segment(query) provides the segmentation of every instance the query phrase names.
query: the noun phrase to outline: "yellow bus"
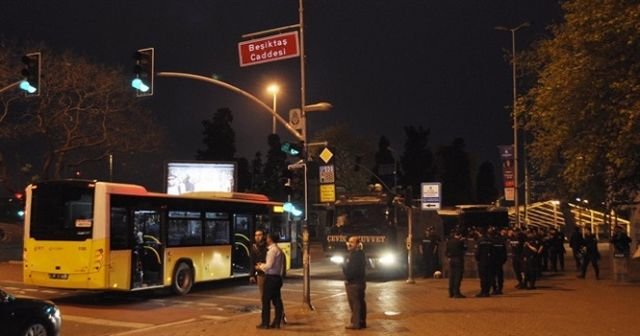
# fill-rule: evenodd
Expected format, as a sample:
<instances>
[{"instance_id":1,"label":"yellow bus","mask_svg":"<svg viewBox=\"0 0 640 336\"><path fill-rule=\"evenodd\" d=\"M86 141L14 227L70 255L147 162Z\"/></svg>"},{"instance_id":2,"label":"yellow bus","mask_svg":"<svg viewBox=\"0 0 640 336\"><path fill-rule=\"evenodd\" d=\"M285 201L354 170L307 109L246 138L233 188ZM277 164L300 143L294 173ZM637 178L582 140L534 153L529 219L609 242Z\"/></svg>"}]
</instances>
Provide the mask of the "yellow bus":
<instances>
[{"instance_id":1,"label":"yellow bus","mask_svg":"<svg viewBox=\"0 0 640 336\"><path fill-rule=\"evenodd\" d=\"M270 201L265 195L241 193L194 193L177 196L151 192L137 185L93 181L66 180L45 182L29 185L26 189L26 204L24 234L23 283L46 287L99 290L132 291L169 287L176 293L182 295L190 291L194 283L244 276L248 275L250 263L249 252L253 232L259 227L278 233L282 239L280 244L287 258L287 268L290 264L290 230L282 210L282 203Z\"/></svg>"}]
</instances>

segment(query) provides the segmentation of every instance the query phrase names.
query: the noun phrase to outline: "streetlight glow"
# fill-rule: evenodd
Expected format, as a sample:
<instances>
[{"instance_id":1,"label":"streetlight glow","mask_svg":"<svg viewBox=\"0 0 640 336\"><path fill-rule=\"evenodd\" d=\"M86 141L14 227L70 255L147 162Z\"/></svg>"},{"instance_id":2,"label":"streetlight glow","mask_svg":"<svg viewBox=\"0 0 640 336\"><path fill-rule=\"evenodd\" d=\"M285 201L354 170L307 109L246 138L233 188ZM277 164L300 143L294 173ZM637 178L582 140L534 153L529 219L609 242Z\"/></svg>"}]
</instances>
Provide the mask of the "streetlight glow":
<instances>
[{"instance_id":1,"label":"streetlight glow","mask_svg":"<svg viewBox=\"0 0 640 336\"><path fill-rule=\"evenodd\" d=\"M271 83L267 88L267 92L272 94L273 96L273 102L272 107L273 111L277 113L277 108L276 110L277 104L277 97L280 88L278 84L274 83ZM272 134L276 134L276 118L274 115L272 118Z\"/></svg>"},{"instance_id":2,"label":"streetlight glow","mask_svg":"<svg viewBox=\"0 0 640 336\"><path fill-rule=\"evenodd\" d=\"M267 88L267 92L273 94L273 95L277 95L279 93L279 89L280 89L278 84L272 83L274 84L270 84Z\"/></svg>"}]
</instances>

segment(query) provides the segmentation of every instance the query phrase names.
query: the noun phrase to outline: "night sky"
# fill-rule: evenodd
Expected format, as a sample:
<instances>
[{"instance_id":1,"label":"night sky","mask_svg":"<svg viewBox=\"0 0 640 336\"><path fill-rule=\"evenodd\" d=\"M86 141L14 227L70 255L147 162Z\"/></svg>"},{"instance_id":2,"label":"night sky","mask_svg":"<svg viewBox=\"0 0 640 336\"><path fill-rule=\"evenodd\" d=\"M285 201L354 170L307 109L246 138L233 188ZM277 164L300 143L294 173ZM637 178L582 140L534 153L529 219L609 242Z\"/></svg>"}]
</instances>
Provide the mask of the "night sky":
<instances>
[{"instance_id":1,"label":"night sky","mask_svg":"<svg viewBox=\"0 0 640 336\"><path fill-rule=\"evenodd\" d=\"M508 108L512 100L511 66L505 59L505 50L511 50L511 33L493 30L495 26L514 27L527 20L534 25L517 32L517 49L526 48L546 34L546 27L560 17L557 1L549 0L434 1L420 0L306 0L305 5L305 39L307 59L307 104L325 100L335 105L331 112L310 114L308 121L310 134L335 123L347 123L354 132L376 143L381 134L388 137L394 149L401 152L404 139L403 126L412 125L431 128L431 146L449 144L456 137L463 137L475 161L498 160L496 145L512 143L511 117ZM264 99L269 106L272 98L264 89L272 81L280 83L278 110L282 113L299 105L300 85L298 58L241 68L238 61L237 44L244 34L298 23L298 0L290 0L78 1L4 0L0 6L0 34L12 39L42 41L54 49L70 49L97 62L120 66L128 75L132 67L132 52L139 48L152 47L156 48L156 71L177 71L217 77ZM201 148L201 122L222 106L233 110L238 151L237 155L252 159L256 151L265 152L267 137L271 130L271 116L242 97L218 87L182 79L158 78L155 85L155 95L144 100L171 134L169 148L155 155L146 163L150 170L146 180L135 181L158 189L162 179L164 162L170 160L192 160L197 149ZM292 138L279 127L279 133L284 140Z\"/></svg>"}]
</instances>

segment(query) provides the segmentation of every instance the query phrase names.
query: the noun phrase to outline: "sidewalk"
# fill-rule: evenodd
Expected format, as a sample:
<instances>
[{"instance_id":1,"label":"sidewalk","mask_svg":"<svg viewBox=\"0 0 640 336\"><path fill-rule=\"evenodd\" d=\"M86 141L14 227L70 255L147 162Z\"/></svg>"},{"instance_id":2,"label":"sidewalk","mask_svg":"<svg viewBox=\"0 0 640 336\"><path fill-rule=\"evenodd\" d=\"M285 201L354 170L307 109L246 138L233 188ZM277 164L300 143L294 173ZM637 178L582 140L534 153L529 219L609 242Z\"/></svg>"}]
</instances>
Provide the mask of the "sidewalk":
<instances>
[{"instance_id":1,"label":"sidewalk","mask_svg":"<svg viewBox=\"0 0 640 336\"><path fill-rule=\"evenodd\" d=\"M416 284L408 284L403 280L373 283L369 282L367 290L368 316L368 329L351 331L343 329L349 318L349 309L343 291L313 302L316 309L310 312L301 306L285 308L289 322L283 329L258 330L254 327L259 323L259 312L246 313L226 319L209 319L205 317L175 325L166 325L122 333L118 335L192 336L209 335L342 335L346 334L379 335L401 334L406 335L563 335L609 335L618 334L631 335L638 334L637 325L629 318L635 315L634 310L640 300L640 285L632 283L617 283L610 280L595 281L592 272L587 274L587 280L577 279L572 271L559 275L547 277L541 280L537 290L515 290L513 279L505 282L505 295L488 298L475 298L479 285L477 279L464 279L462 289L467 299L450 299L447 295L448 280L416 279ZM331 280L327 282L336 287L340 286L339 281Z\"/></svg>"}]
</instances>

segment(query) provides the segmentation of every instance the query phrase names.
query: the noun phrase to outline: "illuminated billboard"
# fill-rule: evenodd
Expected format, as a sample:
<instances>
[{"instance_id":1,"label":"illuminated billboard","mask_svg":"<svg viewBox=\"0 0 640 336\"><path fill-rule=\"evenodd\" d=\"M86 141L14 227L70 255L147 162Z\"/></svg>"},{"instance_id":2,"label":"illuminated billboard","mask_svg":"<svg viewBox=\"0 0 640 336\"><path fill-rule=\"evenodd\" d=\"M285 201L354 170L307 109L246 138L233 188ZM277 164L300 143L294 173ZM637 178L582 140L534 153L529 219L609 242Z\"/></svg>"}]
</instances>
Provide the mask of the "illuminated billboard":
<instances>
[{"instance_id":1,"label":"illuminated billboard","mask_svg":"<svg viewBox=\"0 0 640 336\"><path fill-rule=\"evenodd\" d=\"M166 177L166 190L167 194L177 195L189 192L207 191L228 192L232 192L236 190L236 164L233 162L217 162L195 161L189 162L181 161L179 162L170 162L167 164Z\"/></svg>"}]
</instances>

